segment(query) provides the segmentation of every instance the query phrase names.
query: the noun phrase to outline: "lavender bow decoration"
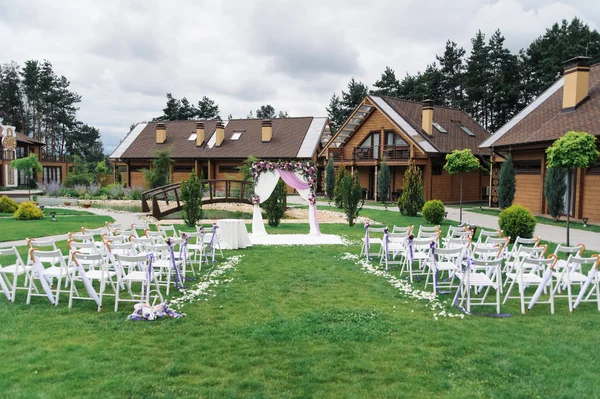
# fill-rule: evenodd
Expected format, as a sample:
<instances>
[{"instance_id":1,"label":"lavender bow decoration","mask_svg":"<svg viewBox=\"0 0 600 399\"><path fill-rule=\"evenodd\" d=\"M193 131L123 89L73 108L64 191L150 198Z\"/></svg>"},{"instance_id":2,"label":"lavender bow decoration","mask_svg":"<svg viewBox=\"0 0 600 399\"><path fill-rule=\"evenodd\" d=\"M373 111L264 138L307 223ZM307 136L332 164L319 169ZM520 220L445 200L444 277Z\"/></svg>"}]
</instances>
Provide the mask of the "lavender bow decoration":
<instances>
[{"instance_id":1,"label":"lavender bow decoration","mask_svg":"<svg viewBox=\"0 0 600 399\"><path fill-rule=\"evenodd\" d=\"M366 255L367 259L370 259L370 238L369 231L370 223L368 222L364 224L365 232L365 247Z\"/></svg>"},{"instance_id":2,"label":"lavender bow decoration","mask_svg":"<svg viewBox=\"0 0 600 399\"><path fill-rule=\"evenodd\" d=\"M414 260L413 247L413 241L414 237L412 234L408 236L406 240L408 251L408 258L409 264L413 265L412 264Z\"/></svg>"},{"instance_id":3,"label":"lavender bow decoration","mask_svg":"<svg viewBox=\"0 0 600 399\"><path fill-rule=\"evenodd\" d=\"M212 255L212 262L215 262L215 248L214 243L215 237L217 234L217 229L219 228L216 223L213 223L212 231L213 231L211 238L210 244Z\"/></svg>"},{"instance_id":4,"label":"lavender bow decoration","mask_svg":"<svg viewBox=\"0 0 600 399\"><path fill-rule=\"evenodd\" d=\"M389 258L389 231L387 227L384 230L384 246L385 252L386 266L386 270L388 269L387 266L387 262Z\"/></svg>"},{"instance_id":5,"label":"lavender bow decoration","mask_svg":"<svg viewBox=\"0 0 600 399\"><path fill-rule=\"evenodd\" d=\"M170 237L167 241L167 245L169 246L170 251L170 255L172 266L172 267L175 271L176 276L175 281L175 287L176 289L185 288L182 284L180 286L181 280L181 279L179 267L179 263L176 262L174 252L174 244L171 238Z\"/></svg>"}]
</instances>

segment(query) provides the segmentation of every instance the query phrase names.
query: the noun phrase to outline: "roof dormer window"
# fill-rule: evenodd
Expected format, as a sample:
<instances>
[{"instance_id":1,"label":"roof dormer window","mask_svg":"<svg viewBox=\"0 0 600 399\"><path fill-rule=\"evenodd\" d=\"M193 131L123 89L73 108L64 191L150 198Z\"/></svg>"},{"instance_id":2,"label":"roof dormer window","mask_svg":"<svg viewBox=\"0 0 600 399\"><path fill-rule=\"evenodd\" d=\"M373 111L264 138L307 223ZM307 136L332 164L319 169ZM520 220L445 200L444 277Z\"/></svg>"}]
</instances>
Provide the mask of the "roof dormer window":
<instances>
[{"instance_id":1,"label":"roof dormer window","mask_svg":"<svg viewBox=\"0 0 600 399\"><path fill-rule=\"evenodd\" d=\"M243 132L241 131L237 131L233 133L231 139L233 141L238 141L241 136Z\"/></svg>"}]
</instances>

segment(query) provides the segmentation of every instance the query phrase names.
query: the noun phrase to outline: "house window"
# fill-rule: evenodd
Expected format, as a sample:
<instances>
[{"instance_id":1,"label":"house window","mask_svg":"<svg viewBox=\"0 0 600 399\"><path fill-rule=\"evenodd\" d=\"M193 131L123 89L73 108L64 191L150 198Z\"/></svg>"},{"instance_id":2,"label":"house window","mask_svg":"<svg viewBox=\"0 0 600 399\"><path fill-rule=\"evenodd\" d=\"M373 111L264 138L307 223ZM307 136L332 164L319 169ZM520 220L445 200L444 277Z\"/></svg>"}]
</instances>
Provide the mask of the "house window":
<instances>
[{"instance_id":1,"label":"house window","mask_svg":"<svg viewBox=\"0 0 600 399\"><path fill-rule=\"evenodd\" d=\"M193 167L192 165L175 165L173 168L173 172L176 173L192 173L194 168Z\"/></svg>"},{"instance_id":2,"label":"house window","mask_svg":"<svg viewBox=\"0 0 600 399\"><path fill-rule=\"evenodd\" d=\"M219 172L222 173L240 173L240 171L238 169L239 166L235 165L219 165Z\"/></svg>"},{"instance_id":3,"label":"house window","mask_svg":"<svg viewBox=\"0 0 600 399\"><path fill-rule=\"evenodd\" d=\"M386 145L407 146L409 145L404 141L400 135L393 131L386 131L385 134L386 141Z\"/></svg>"},{"instance_id":4,"label":"house window","mask_svg":"<svg viewBox=\"0 0 600 399\"><path fill-rule=\"evenodd\" d=\"M235 141L240 139L239 138L241 137L242 133L243 132L234 132L232 135L231 140Z\"/></svg>"},{"instance_id":5,"label":"house window","mask_svg":"<svg viewBox=\"0 0 600 399\"><path fill-rule=\"evenodd\" d=\"M587 174L596 175L600 175L600 161L598 161L590 168L588 170Z\"/></svg>"},{"instance_id":6,"label":"house window","mask_svg":"<svg viewBox=\"0 0 600 399\"><path fill-rule=\"evenodd\" d=\"M447 130L443 128L440 124L434 121L433 120L432 125L441 133L447 133Z\"/></svg>"},{"instance_id":7,"label":"house window","mask_svg":"<svg viewBox=\"0 0 600 399\"><path fill-rule=\"evenodd\" d=\"M132 172L140 172L144 169L149 169L149 167L145 166L135 165L131 165L133 166L129 166L129 171Z\"/></svg>"},{"instance_id":8,"label":"house window","mask_svg":"<svg viewBox=\"0 0 600 399\"><path fill-rule=\"evenodd\" d=\"M43 169L43 181L47 183L50 182L61 182L62 180L62 168L60 167L50 167L44 166Z\"/></svg>"},{"instance_id":9,"label":"house window","mask_svg":"<svg viewBox=\"0 0 600 399\"><path fill-rule=\"evenodd\" d=\"M432 175L442 175L443 173L443 168L444 164L442 163L436 162L432 164Z\"/></svg>"},{"instance_id":10,"label":"house window","mask_svg":"<svg viewBox=\"0 0 600 399\"><path fill-rule=\"evenodd\" d=\"M466 127L463 125L459 125L460 129L462 130L468 135L472 137L475 137L475 134Z\"/></svg>"},{"instance_id":11,"label":"house window","mask_svg":"<svg viewBox=\"0 0 600 399\"><path fill-rule=\"evenodd\" d=\"M516 161L514 162L516 174L541 174L541 161L527 160L525 161Z\"/></svg>"},{"instance_id":12,"label":"house window","mask_svg":"<svg viewBox=\"0 0 600 399\"><path fill-rule=\"evenodd\" d=\"M379 146L380 138L380 133L376 132L378 133L371 133L363 142L360 146L362 148L368 148L377 147Z\"/></svg>"}]
</instances>

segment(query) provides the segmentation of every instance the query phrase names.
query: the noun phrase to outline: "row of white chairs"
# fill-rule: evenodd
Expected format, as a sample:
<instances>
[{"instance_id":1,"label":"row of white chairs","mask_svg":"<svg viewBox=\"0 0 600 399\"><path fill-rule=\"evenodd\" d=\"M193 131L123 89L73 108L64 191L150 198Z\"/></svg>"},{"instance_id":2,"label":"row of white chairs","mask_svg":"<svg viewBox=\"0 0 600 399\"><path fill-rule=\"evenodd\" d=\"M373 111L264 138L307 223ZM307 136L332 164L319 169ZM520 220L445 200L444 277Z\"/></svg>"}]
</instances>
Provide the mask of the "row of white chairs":
<instances>
[{"instance_id":1,"label":"row of white chairs","mask_svg":"<svg viewBox=\"0 0 600 399\"><path fill-rule=\"evenodd\" d=\"M378 256L381 264L388 270L393 267L399 267L401 276L406 275L411 282L416 278L425 278L425 288L432 287L436 294L444 290L456 290L455 296L459 306L464 306L469 313L472 305L494 305L499 314L501 304L506 304L508 299L520 299L523 314L536 303L548 303L553 314L555 307L555 298L567 298L570 312L581 302L596 302L600 311L600 278L597 273L599 261L598 254L584 259L583 254L585 249L583 245L572 247L558 245L553 254L545 258L547 247L540 244L540 238L526 239L518 237L510 247L510 237L501 237L502 231L481 231L478 240L474 242L467 228L453 228L445 237L440 239L439 229L419 227L415 236L413 226L401 227L394 226L391 234L387 228L369 229L367 233L382 233L381 237L368 237L364 237L360 256ZM378 252L371 251L374 245L380 247ZM495 290L495 299L488 295ZM513 295L515 289L519 292Z\"/></svg>"},{"instance_id":2,"label":"row of white chairs","mask_svg":"<svg viewBox=\"0 0 600 399\"><path fill-rule=\"evenodd\" d=\"M120 302L148 300L151 293L153 298L163 300L162 290L168 295L173 279L180 284L187 278L188 268L195 275L193 264L197 264L199 271L203 262L213 261L216 255L223 257L217 229L199 227L192 233L176 232L173 226L162 226L157 233L146 228L142 237L138 236L135 226L127 230L115 225L108 225L104 228L94 229L84 229L80 232L69 234L69 255L63 255L53 240L28 240L29 251L26 262L22 259L16 247L0 250L0 256L15 259L9 264L0 266L0 280L6 287L6 295L11 301L15 300L17 290L27 290L27 305L33 296L48 296L57 306L61 293L69 293L69 309L74 300L95 300L98 304L98 310L102 308L103 296L115 296L115 312ZM132 289L132 283L141 283L143 292L136 294ZM128 290L129 299L119 294L122 290ZM86 288L96 282L99 290ZM81 282L85 283L83 292L81 286Z\"/></svg>"}]
</instances>

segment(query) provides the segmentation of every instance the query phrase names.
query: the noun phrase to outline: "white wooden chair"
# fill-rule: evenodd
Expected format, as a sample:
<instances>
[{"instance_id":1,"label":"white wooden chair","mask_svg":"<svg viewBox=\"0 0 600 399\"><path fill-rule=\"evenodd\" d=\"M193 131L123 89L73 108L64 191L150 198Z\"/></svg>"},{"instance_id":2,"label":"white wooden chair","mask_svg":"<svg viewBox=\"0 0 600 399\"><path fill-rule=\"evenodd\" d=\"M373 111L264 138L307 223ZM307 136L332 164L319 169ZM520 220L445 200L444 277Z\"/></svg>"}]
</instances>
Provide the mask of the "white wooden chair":
<instances>
[{"instance_id":1,"label":"white wooden chair","mask_svg":"<svg viewBox=\"0 0 600 399\"><path fill-rule=\"evenodd\" d=\"M431 237L430 233L439 233L440 231L440 227L439 225L433 226L424 226L420 225L418 231L417 238L427 238ZM422 234L427 233L427 236Z\"/></svg>"},{"instance_id":2,"label":"white wooden chair","mask_svg":"<svg viewBox=\"0 0 600 399\"><path fill-rule=\"evenodd\" d=\"M466 308L467 312L471 313L471 306L496 306L496 311L500 313L500 296L502 285L501 264L503 259L497 259L493 260L469 260L465 270L457 273L457 277L461 280L457 294L461 307L466 301ZM491 302L485 302L491 289L495 289L495 301ZM485 286L485 292L480 288ZM478 296L476 295L481 294L482 290L484 295Z\"/></svg>"},{"instance_id":3,"label":"white wooden chair","mask_svg":"<svg viewBox=\"0 0 600 399\"><path fill-rule=\"evenodd\" d=\"M160 244L144 245L144 250L146 254L153 253L155 258L153 264L154 273L159 286L165 287L166 295L169 295L172 274L174 273L170 247L165 243Z\"/></svg>"},{"instance_id":4,"label":"white wooden chair","mask_svg":"<svg viewBox=\"0 0 600 399\"><path fill-rule=\"evenodd\" d=\"M506 273L506 277L505 284L510 282L510 284L503 301L505 305L508 299L520 299L521 305L521 313L526 314L526 307L531 301L533 295L525 295L526 289L530 287L538 287L544 283L544 275L548 270L552 270L557 260L556 255L550 255L546 260L541 257L522 257L518 263L513 267L511 271ZM553 280L550 278L548 282L549 294L549 298L545 301L538 301L535 303L550 304L551 313L554 314L554 293ZM518 295L510 296L515 284L517 285Z\"/></svg>"},{"instance_id":5,"label":"white wooden chair","mask_svg":"<svg viewBox=\"0 0 600 399\"><path fill-rule=\"evenodd\" d=\"M409 236L412 233L414 226L396 226L394 225L392 229L392 233L408 233Z\"/></svg>"},{"instance_id":6,"label":"white wooden chair","mask_svg":"<svg viewBox=\"0 0 600 399\"><path fill-rule=\"evenodd\" d=\"M96 294L99 300L98 311L102 310L103 297L108 295L116 297L118 289L117 288L118 281L117 272L109 270L108 261L99 253L83 253L76 251L72 253L72 260L76 268L72 274L68 307L71 308L74 299L79 300L95 300L90 293L86 284L89 284L94 289L91 284L95 281L99 282L99 290ZM84 282L83 290L89 293L87 296L80 295L75 282ZM112 294L105 294L107 283L112 290Z\"/></svg>"},{"instance_id":7,"label":"white wooden chair","mask_svg":"<svg viewBox=\"0 0 600 399\"><path fill-rule=\"evenodd\" d=\"M177 232L174 226L172 225L157 225L157 229L159 232L163 232L163 234L167 237L178 238Z\"/></svg>"},{"instance_id":8,"label":"white wooden chair","mask_svg":"<svg viewBox=\"0 0 600 399\"><path fill-rule=\"evenodd\" d=\"M0 278L3 278L6 283L11 295L11 301L14 302L17 290L28 290L29 282L31 278L32 265L26 265L23 261L16 247L13 247L9 249L0 249L0 257L7 257L12 260L9 262L4 262L3 266L0 262ZM22 275L24 280L19 285L19 280ZM13 278L8 278L10 274ZM14 256L14 264L12 259Z\"/></svg>"},{"instance_id":9,"label":"white wooden chair","mask_svg":"<svg viewBox=\"0 0 600 399\"><path fill-rule=\"evenodd\" d=\"M573 312L573 306L577 297L573 292L573 286L578 284L579 288L578 293L582 290L588 276L582 271L587 268L597 268L598 264L598 257L583 258L576 255L570 255L565 264L561 265L558 271L559 261L554 270L553 277L555 278L554 293L554 298L568 298L569 312ZM594 283L597 296L599 293L597 279ZM600 310L600 303L598 295L595 300L598 301L598 310ZM566 287L566 294L562 293Z\"/></svg>"},{"instance_id":10,"label":"white wooden chair","mask_svg":"<svg viewBox=\"0 0 600 399\"><path fill-rule=\"evenodd\" d=\"M120 279L127 287L130 298L123 298L119 291L116 291L115 304L115 311L118 311L119 302L139 302L151 304L158 298L162 303L163 299L154 270L154 264L150 265L150 255L141 254L143 255L116 255L120 266L122 270L129 270L129 272L123 275ZM140 283L141 287L139 294L133 292L133 283Z\"/></svg>"},{"instance_id":11,"label":"white wooden chair","mask_svg":"<svg viewBox=\"0 0 600 399\"><path fill-rule=\"evenodd\" d=\"M547 250L547 246L543 245L535 247L529 247L523 245L515 251L511 252L511 256L505 261L504 268L504 272L507 273L513 272L513 269L521 263L524 258L543 259Z\"/></svg>"},{"instance_id":12,"label":"white wooden chair","mask_svg":"<svg viewBox=\"0 0 600 399\"><path fill-rule=\"evenodd\" d=\"M477 241L478 244L485 243L488 238L501 238L503 230L488 230L482 229L479 234Z\"/></svg>"},{"instance_id":13,"label":"white wooden chair","mask_svg":"<svg viewBox=\"0 0 600 399\"><path fill-rule=\"evenodd\" d=\"M424 238L420 239L413 239L411 243L410 239L406 245L405 255L400 272L400 277L406 272L409 276L409 281L413 282L413 276L422 276L426 275L426 271L424 268L426 262L430 259L431 247L432 242L436 241L432 238ZM417 263L418 270L412 270L415 262Z\"/></svg>"},{"instance_id":14,"label":"white wooden chair","mask_svg":"<svg viewBox=\"0 0 600 399\"><path fill-rule=\"evenodd\" d=\"M580 291L578 296L573 305L573 311L581 302L596 302L598 310L600 311L600 277L598 273L598 268L600 264L600 255L594 254L591 258L587 258L591 261L586 264L591 266L588 272L586 281ZM591 263L592 258L596 260L595 263Z\"/></svg>"},{"instance_id":15,"label":"white wooden chair","mask_svg":"<svg viewBox=\"0 0 600 399\"><path fill-rule=\"evenodd\" d=\"M215 256L218 252L223 259L224 257L220 242L220 235L218 229L214 229L214 227L210 227L208 228L204 228L204 244L206 244L209 251L208 254L212 257L212 261L215 261ZM197 231L201 231L202 227L196 226Z\"/></svg>"},{"instance_id":16,"label":"white wooden chair","mask_svg":"<svg viewBox=\"0 0 600 399\"><path fill-rule=\"evenodd\" d=\"M461 270L461 261L463 258L463 248L459 247L454 248L435 248L429 260L426 264L427 274L425 285L425 290L429 284L430 278L432 279L433 292L437 294L440 287L452 288L452 284L456 276ZM440 280L444 277L444 273L447 275L446 281Z\"/></svg>"},{"instance_id":17,"label":"white wooden chair","mask_svg":"<svg viewBox=\"0 0 600 399\"><path fill-rule=\"evenodd\" d=\"M371 259L373 257L381 257L383 252L383 236L385 227L369 227L362 240L362 243L360 257L364 256L368 259ZM378 245L378 251L373 253L372 248ZM367 249L367 233L369 240L369 246ZM381 237L378 236L381 235Z\"/></svg>"},{"instance_id":18,"label":"white wooden chair","mask_svg":"<svg viewBox=\"0 0 600 399\"><path fill-rule=\"evenodd\" d=\"M188 258L192 272L195 276L195 272L193 267L193 263L196 263L198 267L198 271L201 271L202 262L207 261L206 250L206 246L203 239L204 237L204 233L196 232L184 232L180 231L180 236L186 234L188 242L187 246Z\"/></svg>"},{"instance_id":19,"label":"white wooden chair","mask_svg":"<svg viewBox=\"0 0 600 399\"><path fill-rule=\"evenodd\" d=\"M27 304L29 304L32 296L46 296L46 294L39 292L34 280L44 279L51 284L56 280L54 286L55 305L58 305L61 293L70 291L61 288L64 282L65 289L70 284L70 280L75 267L68 266L62 253L61 250L43 251L32 248L30 256L33 262L38 262L41 267L39 268L34 267L32 271L28 291Z\"/></svg>"},{"instance_id":20,"label":"white wooden chair","mask_svg":"<svg viewBox=\"0 0 600 399\"><path fill-rule=\"evenodd\" d=\"M515 258L516 254L520 248L529 247L535 247L539 246L540 241L540 237L535 237L530 239L524 238L517 236L512 245L512 246L505 254L506 259L510 261L511 259Z\"/></svg>"}]
</instances>

